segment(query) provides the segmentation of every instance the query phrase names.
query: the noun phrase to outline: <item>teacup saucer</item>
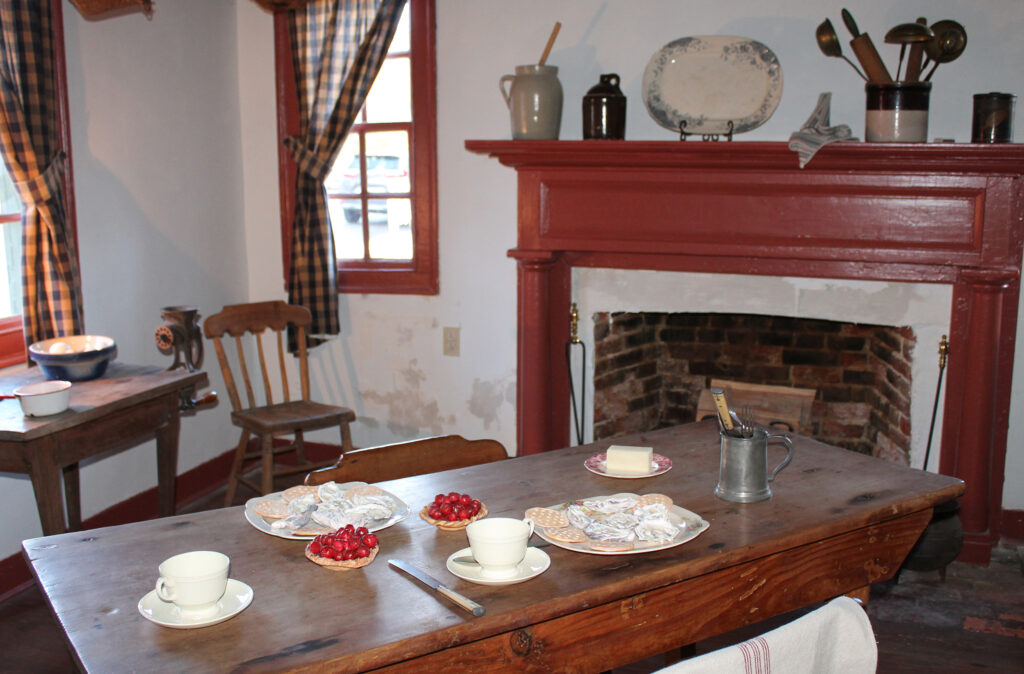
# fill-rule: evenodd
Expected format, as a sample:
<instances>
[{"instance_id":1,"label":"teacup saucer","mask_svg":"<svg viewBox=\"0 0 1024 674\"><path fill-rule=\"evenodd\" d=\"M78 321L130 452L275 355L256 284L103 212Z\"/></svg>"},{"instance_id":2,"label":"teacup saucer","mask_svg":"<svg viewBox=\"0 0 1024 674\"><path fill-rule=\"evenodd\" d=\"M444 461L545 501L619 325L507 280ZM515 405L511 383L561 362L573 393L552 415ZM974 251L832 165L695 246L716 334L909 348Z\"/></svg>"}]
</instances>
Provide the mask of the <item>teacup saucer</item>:
<instances>
[{"instance_id":1,"label":"teacup saucer","mask_svg":"<svg viewBox=\"0 0 1024 674\"><path fill-rule=\"evenodd\" d=\"M228 579L225 594L218 603L219 611L210 618L199 620L188 620L181 617L180 611L173 603L162 601L154 590L145 595L138 603L138 611L148 620L162 626L178 629L190 629L213 625L231 619L251 604L254 593L252 588L245 583L234 579Z\"/></svg>"},{"instance_id":2,"label":"teacup saucer","mask_svg":"<svg viewBox=\"0 0 1024 674\"><path fill-rule=\"evenodd\" d=\"M533 578L539 575L550 567L550 558L544 551L534 547L528 547L523 561L518 564L516 575L509 578L497 579L483 577L479 566L475 564L460 563L453 560L458 557L472 557L471 548L467 547L450 555L446 562L447 569L454 575L469 582L486 585L503 585L519 583Z\"/></svg>"}]
</instances>

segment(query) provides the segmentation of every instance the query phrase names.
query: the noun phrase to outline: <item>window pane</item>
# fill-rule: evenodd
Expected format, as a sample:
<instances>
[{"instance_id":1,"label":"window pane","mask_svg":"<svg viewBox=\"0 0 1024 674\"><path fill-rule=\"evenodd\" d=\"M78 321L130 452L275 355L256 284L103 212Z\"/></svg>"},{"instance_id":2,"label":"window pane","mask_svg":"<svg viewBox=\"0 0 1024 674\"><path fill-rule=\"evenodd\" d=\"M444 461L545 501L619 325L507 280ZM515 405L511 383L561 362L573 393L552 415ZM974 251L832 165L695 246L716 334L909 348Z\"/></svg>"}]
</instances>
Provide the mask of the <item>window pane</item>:
<instances>
[{"instance_id":1,"label":"window pane","mask_svg":"<svg viewBox=\"0 0 1024 674\"><path fill-rule=\"evenodd\" d=\"M388 199L369 199L370 239L370 258L378 260L412 260L413 248L411 218L411 200L407 198L392 198Z\"/></svg>"},{"instance_id":2,"label":"window pane","mask_svg":"<svg viewBox=\"0 0 1024 674\"><path fill-rule=\"evenodd\" d=\"M329 196L339 194L360 194L362 186L359 170L360 166L359 155L359 134L350 134L346 139L331 171L324 183Z\"/></svg>"},{"instance_id":3,"label":"window pane","mask_svg":"<svg viewBox=\"0 0 1024 674\"><path fill-rule=\"evenodd\" d=\"M410 190L409 161L409 134L405 131L389 131L387 132L367 132L365 135L367 179L367 193L375 193L408 194Z\"/></svg>"},{"instance_id":4,"label":"window pane","mask_svg":"<svg viewBox=\"0 0 1024 674\"><path fill-rule=\"evenodd\" d=\"M408 52L410 49L410 44L411 28L409 10L409 3L407 2L404 8L397 27L391 44L388 53Z\"/></svg>"},{"instance_id":5,"label":"window pane","mask_svg":"<svg viewBox=\"0 0 1024 674\"><path fill-rule=\"evenodd\" d=\"M328 204L335 246L335 251L337 259L362 260L365 256L365 251L363 239L361 199L344 199L331 197Z\"/></svg>"},{"instance_id":6,"label":"window pane","mask_svg":"<svg viewBox=\"0 0 1024 674\"><path fill-rule=\"evenodd\" d=\"M405 57L386 59L364 103L366 121L371 123L388 122L408 122L412 120L411 104L410 60Z\"/></svg>"},{"instance_id":7,"label":"window pane","mask_svg":"<svg viewBox=\"0 0 1024 674\"><path fill-rule=\"evenodd\" d=\"M2 161L0 161L0 216L18 216L12 221L3 222L0 226L5 255L0 256L0 318L22 314L21 271L22 243L20 214L22 209L22 203Z\"/></svg>"}]
</instances>

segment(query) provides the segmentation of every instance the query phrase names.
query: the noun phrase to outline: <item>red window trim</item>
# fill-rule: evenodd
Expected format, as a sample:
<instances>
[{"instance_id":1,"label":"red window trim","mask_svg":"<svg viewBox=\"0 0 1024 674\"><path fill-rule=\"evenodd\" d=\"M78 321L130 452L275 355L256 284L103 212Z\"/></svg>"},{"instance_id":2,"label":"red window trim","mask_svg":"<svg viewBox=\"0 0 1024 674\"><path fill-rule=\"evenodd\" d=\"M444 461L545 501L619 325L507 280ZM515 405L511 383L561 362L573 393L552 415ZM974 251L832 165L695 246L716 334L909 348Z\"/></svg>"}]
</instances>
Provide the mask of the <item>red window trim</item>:
<instances>
[{"instance_id":1,"label":"red window trim","mask_svg":"<svg viewBox=\"0 0 1024 674\"><path fill-rule=\"evenodd\" d=\"M435 0L409 0L412 25L411 50L416 56L412 63L413 110L411 186L413 215L414 259L410 261L345 261L337 267L338 292L434 295L439 293L436 178L436 105ZM279 10L274 17L276 67L282 250L286 284L289 276L296 167L283 143L284 138L299 134L299 123L294 75L291 62L286 15Z\"/></svg>"}]
</instances>

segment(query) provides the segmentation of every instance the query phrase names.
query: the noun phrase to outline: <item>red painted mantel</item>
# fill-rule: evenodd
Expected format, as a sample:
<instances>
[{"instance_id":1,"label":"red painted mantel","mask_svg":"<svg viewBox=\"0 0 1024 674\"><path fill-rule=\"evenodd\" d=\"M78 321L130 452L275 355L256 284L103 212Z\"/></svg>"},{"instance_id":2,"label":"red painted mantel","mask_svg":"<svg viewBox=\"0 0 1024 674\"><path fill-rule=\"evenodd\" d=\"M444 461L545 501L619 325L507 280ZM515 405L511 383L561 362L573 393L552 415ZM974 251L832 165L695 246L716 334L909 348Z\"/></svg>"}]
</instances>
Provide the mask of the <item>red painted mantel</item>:
<instances>
[{"instance_id":1,"label":"red painted mantel","mask_svg":"<svg viewBox=\"0 0 1024 674\"><path fill-rule=\"evenodd\" d=\"M516 169L518 180L518 246L508 254L518 261L518 452L528 454L569 445L569 386L563 351L569 337L570 281L573 266L914 282L951 283L953 295L940 471L964 479L968 489L960 504L966 542L961 560L985 562L998 541L1024 228L1024 145L838 143L822 148L804 170L784 142L590 141L469 141L465 145L470 152L487 154Z\"/></svg>"}]
</instances>

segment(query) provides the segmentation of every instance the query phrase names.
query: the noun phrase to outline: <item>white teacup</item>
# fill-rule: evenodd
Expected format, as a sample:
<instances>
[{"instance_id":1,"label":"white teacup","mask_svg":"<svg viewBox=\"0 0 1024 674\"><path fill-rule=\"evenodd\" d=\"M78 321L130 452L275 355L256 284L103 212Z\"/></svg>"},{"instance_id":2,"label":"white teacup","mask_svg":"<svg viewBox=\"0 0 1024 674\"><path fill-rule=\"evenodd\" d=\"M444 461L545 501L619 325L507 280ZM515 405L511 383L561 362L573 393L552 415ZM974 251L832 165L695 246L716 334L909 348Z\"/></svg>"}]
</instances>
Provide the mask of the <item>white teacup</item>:
<instances>
[{"instance_id":1,"label":"white teacup","mask_svg":"<svg viewBox=\"0 0 1024 674\"><path fill-rule=\"evenodd\" d=\"M528 541L534 530L533 521L499 517L489 517L472 522L466 529L472 555L481 566L481 576L494 579L514 578L517 572L517 566L525 557Z\"/></svg>"},{"instance_id":2,"label":"white teacup","mask_svg":"<svg viewBox=\"0 0 1024 674\"><path fill-rule=\"evenodd\" d=\"M188 620L201 620L212 617L220 610L218 602L225 593L230 561L229 557L219 552L209 551L194 551L172 556L158 566L160 576L156 583L156 593L162 600L174 603L179 610L182 618Z\"/></svg>"}]
</instances>

